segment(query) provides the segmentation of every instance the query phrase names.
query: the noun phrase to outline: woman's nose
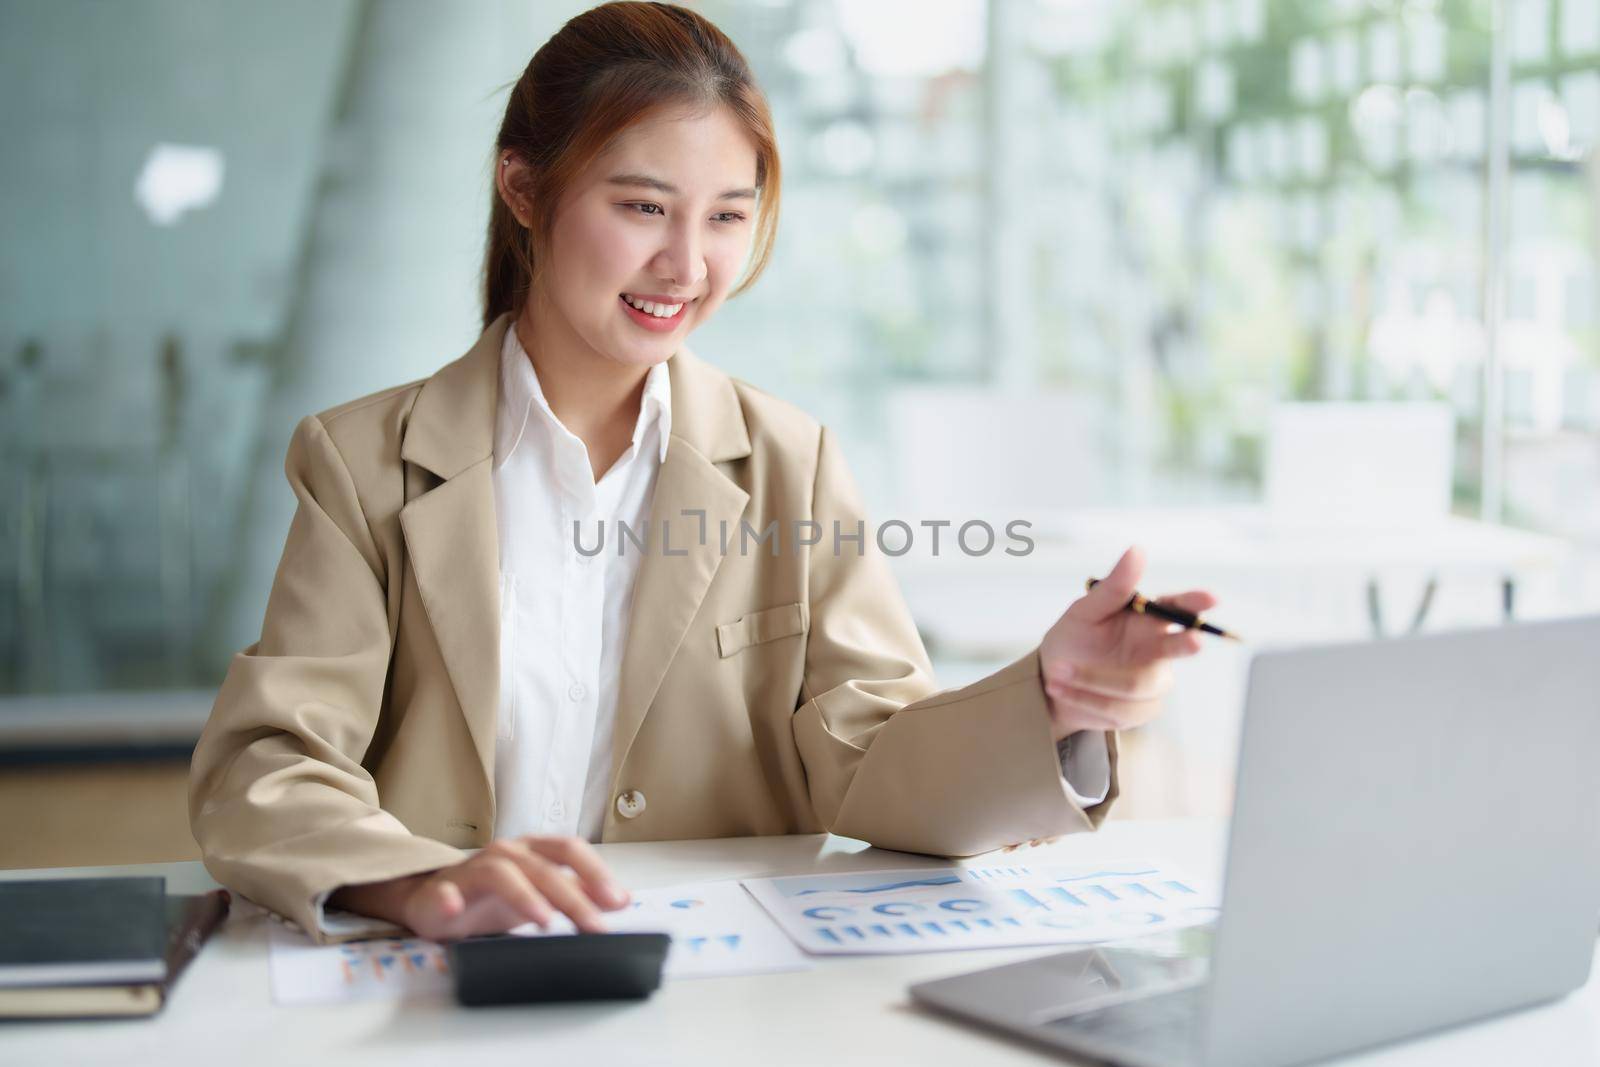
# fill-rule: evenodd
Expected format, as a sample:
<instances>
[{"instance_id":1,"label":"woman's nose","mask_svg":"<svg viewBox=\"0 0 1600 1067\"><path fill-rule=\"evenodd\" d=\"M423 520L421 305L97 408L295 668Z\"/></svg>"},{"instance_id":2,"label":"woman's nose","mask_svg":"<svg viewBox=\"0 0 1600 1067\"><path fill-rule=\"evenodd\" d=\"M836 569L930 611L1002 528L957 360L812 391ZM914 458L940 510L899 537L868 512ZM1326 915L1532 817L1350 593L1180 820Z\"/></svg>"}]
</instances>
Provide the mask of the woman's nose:
<instances>
[{"instance_id":1,"label":"woman's nose","mask_svg":"<svg viewBox=\"0 0 1600 1067\"><path fill-rule=\"evenodd\" d=\"M657 275L666 279L677 289L685 289L699 284L705 276L706 270L700 240L692 228L674 228L667 244L658 254L656 264Z\"/></svg>"}]
</instances>

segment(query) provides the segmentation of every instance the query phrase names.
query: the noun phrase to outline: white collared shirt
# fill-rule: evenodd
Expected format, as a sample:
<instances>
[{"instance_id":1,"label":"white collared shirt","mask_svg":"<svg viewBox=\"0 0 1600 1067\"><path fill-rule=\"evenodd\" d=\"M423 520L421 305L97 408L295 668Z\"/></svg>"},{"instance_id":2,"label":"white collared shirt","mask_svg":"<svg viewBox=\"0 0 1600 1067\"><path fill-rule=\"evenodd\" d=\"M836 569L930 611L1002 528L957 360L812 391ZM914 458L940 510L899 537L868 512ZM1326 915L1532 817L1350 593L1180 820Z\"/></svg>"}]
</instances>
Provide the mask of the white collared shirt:
<instances>
[{"instance_id":1,"label":"white collared shirt","mask_svg":"<svg viewBox=\"0 0 1600 1067\"><path fill-rule=\"evenodd\" d=\"M608 805L618 684L634 585L645 553L606 551L585 555L574 542L573 524L578 522L582 546L592 553L602 530L613 536L622 523L641 533L646 527L658 471L665 458L671 431L671 389L665 361L649 368L630 448L595 482L587 446L555 417L514 328L508 330L502 351L493 474L500 553L500 689L495 766L496 838L533 833L575 835L598 842Z\"/></svg>"}]
</instances>

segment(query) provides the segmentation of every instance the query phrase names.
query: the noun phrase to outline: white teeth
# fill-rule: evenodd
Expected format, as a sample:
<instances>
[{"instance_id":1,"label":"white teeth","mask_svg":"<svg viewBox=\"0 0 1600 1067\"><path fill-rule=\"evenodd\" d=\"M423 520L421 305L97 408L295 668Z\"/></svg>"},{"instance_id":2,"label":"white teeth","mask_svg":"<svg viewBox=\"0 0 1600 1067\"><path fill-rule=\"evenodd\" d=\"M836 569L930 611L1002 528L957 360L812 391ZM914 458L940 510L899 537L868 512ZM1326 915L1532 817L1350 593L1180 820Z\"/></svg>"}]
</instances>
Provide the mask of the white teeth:
<instances>
[{"instance_id":1,"label":"white teeth","mask_svg":"<svg viewBox=\"0 0 1600 1067\"><path fill-rule=\"evenodd\" d=\"M632 306L648 314L662 318L675 316L684 307L682 303L670 305L638 300L630 295L623 294L623 298Z\"/></svg>"}]
</instances>

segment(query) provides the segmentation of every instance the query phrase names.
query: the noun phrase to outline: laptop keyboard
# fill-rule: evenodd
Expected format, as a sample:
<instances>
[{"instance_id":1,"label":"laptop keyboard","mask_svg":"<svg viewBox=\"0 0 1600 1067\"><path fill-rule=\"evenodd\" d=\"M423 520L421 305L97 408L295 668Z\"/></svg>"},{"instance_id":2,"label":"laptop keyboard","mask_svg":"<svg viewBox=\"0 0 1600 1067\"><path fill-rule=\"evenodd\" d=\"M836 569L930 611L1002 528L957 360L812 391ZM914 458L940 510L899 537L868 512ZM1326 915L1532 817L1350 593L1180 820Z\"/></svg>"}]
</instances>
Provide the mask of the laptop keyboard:
<instances>
[{"instance_id":1,"label":"laptop keyboard","mask_svg":"<svg viewBox=\"0 0 1600 1067\"><path fill-rule=\"evenodd\" d=\"M1049 1030L1068 1030L1109 1043L1137 1047L1142 1053L1177 1063L1196 1058L1196 1041L1203 1003L1205 985L1197 985L1182 989L1065 1017L1048 1023Z\"/></svg>"}]
</instances>

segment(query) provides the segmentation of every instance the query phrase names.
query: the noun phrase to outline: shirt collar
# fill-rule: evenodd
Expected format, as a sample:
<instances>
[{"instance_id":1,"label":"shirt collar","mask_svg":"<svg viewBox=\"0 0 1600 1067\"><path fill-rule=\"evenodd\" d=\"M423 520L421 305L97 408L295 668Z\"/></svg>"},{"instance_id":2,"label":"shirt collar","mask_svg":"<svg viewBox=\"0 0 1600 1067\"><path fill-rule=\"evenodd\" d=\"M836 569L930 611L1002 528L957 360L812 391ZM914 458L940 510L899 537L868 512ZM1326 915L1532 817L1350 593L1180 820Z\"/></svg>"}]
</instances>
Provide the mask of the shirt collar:
<instances>
[{"instance_id":1,"label":"shirt collar","mask_svg":"<svg viewBox=\"0 0 1600 1067\"><path fill-rule=\"evenodd\" d=\"M530 359L521 345L513 323L507 328L500 358L500 402L497 409L494 455L494 465L497 469L513 454L524 437L529 416L536 411L551 425L565 429L549 406ZM640 410L632 436L632 444L637 448L653 420L658 426L657 460L664 463L671 433L671 383L666 360L652 366L646 376Z\"/></svg>"}]
</instances>

